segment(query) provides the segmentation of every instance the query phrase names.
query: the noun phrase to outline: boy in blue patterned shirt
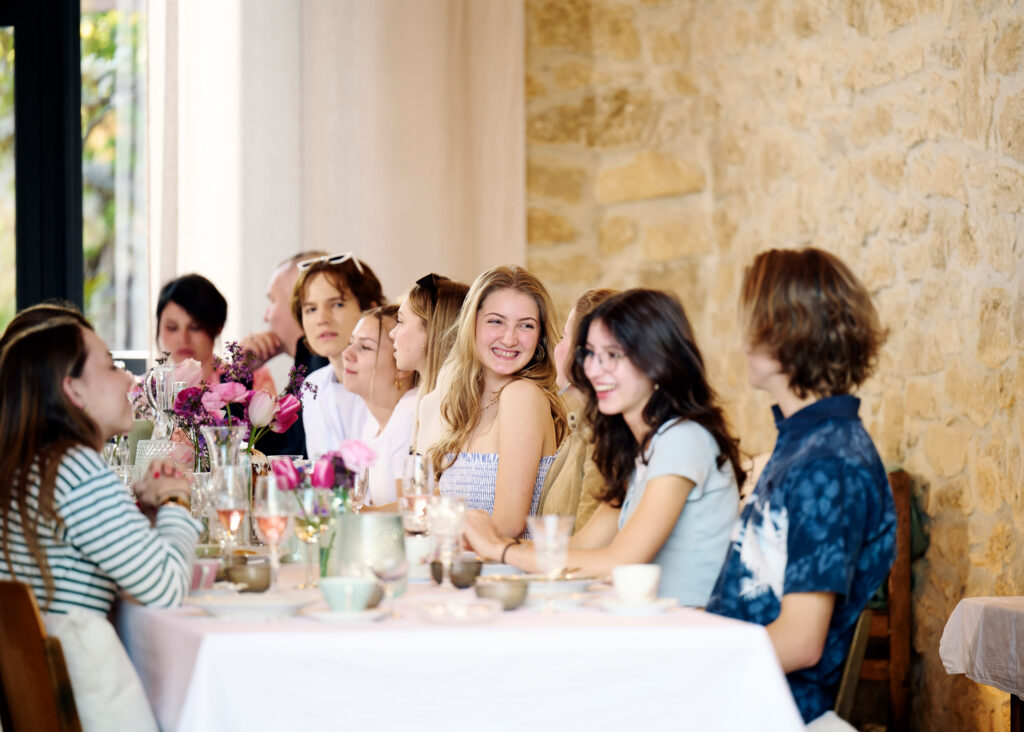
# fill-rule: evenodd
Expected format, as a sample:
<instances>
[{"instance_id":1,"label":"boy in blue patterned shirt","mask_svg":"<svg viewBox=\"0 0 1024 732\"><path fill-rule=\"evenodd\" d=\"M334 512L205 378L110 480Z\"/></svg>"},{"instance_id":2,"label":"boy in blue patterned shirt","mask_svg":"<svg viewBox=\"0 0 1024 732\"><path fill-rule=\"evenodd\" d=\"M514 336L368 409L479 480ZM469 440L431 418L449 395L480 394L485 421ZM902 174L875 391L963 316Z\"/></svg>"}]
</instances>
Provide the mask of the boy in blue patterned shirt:
<instances>
[{"instance_id":1,"label":"boy in blue patterned shirt","mask_svg":"<svg viewBox=\"0 0 1024 732\"><path fill-rule=\"evenodd\" d=\"M798 251L771 250L758 255L744 277L741 305L746 330L749 380L752 386L768 391L777 402L773 408L778 434L776 446L734 530L726 560L706 610L766 626L804 721L812 721L833 707L842 667L859 613L887 575L894 557L896 519L886 472L870 438L858 417L859 400L848 393L870 376L885 335L866 289L842 262L827 252L811 248Z\"/></svg>"}]
</instances>

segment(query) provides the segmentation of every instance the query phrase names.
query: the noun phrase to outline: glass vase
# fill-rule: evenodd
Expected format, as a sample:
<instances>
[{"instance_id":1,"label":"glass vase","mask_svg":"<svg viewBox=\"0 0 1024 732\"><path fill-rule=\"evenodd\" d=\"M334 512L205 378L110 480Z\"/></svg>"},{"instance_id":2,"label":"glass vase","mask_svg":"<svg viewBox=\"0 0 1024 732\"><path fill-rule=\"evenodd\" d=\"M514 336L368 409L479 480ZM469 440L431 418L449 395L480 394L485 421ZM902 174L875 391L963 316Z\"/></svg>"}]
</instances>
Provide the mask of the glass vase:
<instances>
[{"instance_id":1,"label":"glass vase","mask_svg":"<svg viewBox=\"0 0 1024 732\"><path fill-rule=\"evenodd\" d=\"M248 432L248 425L234 425L232 426L205 426L201 427L210 461L211 481L215 487L226 484L241 485L241 490L245 497L247 505L246 519L242 521L237 537L237 542L242 546L251 544L253 535L251 522L252 476L250 456L242 449L242 443Z\"/></svg>"}]
</instances>

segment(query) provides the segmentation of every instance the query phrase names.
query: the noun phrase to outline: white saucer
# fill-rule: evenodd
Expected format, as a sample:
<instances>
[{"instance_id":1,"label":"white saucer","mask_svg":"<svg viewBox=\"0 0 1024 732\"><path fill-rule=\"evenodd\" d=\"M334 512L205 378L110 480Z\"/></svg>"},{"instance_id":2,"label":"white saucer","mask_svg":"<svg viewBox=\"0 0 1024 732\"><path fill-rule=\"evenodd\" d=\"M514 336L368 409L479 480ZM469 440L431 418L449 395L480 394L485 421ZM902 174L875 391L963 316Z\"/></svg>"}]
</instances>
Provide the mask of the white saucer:
<instances>
[{"instance_id":1,"label":"white saucer","mask_svg":"<svg viewBox=\"0 0 1024 732\"><path fill-rule=\"evenodd\" d=\"M198 607L210 615L226 618L254 620L268 620L279 619L293 615L302 607L313 602L316 598L308 593L289 592L263 593L224 595L203 594L188 598L186 605Z\"/></svg>"},{"instance_id":2,"label":"white saucer","mask_svg":"<svg viewBox=\"0 0 1024 732\"><path fill-rule=\"evenodd\" d=\"M615 615L640 617L657 615L677 606L677 599L669 598L658 598L652 602L641 604L625 604L616 598L604 598L596 604L607 612Z\"/></svg>"},{"instance_id":3,"label":"white saucer","mask_svg":"<svg viewBox=\"0 0 1024 732\"><path fill-rule=\"evenodd\" d=\"M305 617L308 617L321 622L334 623L352 623L371 622L380 619L388 614L385 608L377 607L371 609L359 611L308 611L301 614Z\"/></svg>"}]
</instances>

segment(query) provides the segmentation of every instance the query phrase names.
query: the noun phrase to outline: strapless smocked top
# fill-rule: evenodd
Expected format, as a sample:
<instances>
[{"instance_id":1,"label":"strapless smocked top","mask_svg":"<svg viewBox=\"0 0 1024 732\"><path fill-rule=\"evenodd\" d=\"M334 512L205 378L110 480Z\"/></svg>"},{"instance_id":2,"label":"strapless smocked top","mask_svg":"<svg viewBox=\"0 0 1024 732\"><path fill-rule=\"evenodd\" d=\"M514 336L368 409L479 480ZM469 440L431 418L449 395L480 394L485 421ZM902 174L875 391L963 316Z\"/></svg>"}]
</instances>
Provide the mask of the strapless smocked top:
<instances>
[{"instance_id":1,"label":"strapless smocked top","mask_svg":"<svg viewBox=\"0 0 1024 732\"><path fill-rule=\"evenodd\" d=\"M495 488L499 459L498 453L471 453L461 452L451 466L440 476L439 487L442 495L464 497L466 509L478 509L493 513ZM531 500L530 515L535 515L539 502L541 493L547 473L556 458L552 455L541 458L538 468ZM528 528L523 538L530 538Z\"/></svg>"}]
</instances>

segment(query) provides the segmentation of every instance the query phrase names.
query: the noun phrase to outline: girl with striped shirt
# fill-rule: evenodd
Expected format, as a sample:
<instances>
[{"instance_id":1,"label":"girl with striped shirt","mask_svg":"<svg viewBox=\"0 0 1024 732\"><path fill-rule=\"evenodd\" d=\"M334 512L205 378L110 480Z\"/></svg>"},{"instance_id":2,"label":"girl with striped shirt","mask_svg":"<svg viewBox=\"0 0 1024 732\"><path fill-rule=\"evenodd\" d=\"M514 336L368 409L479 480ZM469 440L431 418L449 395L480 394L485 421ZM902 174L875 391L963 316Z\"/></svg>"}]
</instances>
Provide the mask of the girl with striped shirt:
<instances>
[{"instance_id":1,"label":"girl with striped shirt","mask_svg":"<svg viewBox=\"0 0 1024 732\"><path fill-rule=\"evenodd\" d=\"M154 464L152 473L135 487L139 506L97 453L106 439L132 428L132 411L127 395L132 386L131 376L115 365L105 343L78 312L50 306L23 311L10 325L0 341L0 486L0 577L29 583L42 610L62 614L79 607L106 615L120 590L146 605L171 606L179 604L188 591L200 525L189 515L189 488L169 464Z\"/></svg>"}]
</instances>

